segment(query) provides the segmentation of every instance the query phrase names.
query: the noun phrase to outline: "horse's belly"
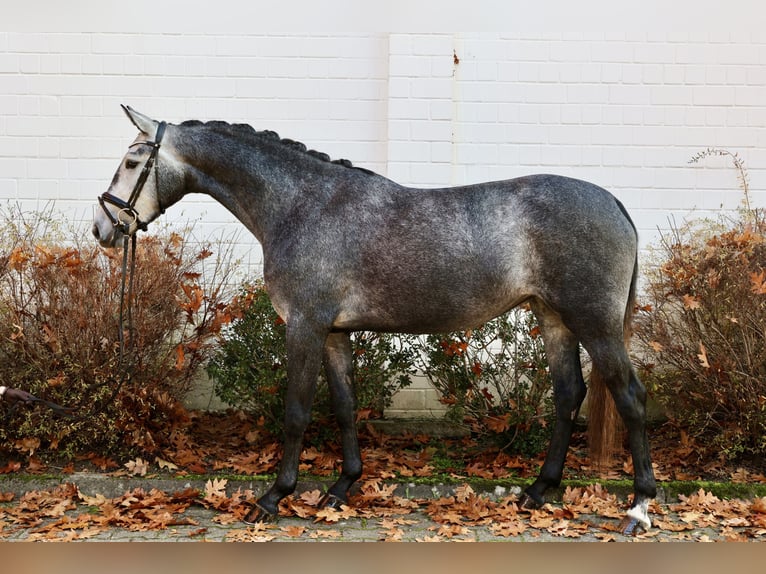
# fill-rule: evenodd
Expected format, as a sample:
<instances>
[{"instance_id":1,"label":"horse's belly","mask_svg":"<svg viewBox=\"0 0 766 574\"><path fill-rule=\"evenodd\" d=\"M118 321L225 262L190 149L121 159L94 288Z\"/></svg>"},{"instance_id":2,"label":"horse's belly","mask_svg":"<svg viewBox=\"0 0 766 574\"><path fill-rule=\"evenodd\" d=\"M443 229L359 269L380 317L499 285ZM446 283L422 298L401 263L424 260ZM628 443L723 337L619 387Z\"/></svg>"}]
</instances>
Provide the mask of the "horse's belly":
<instances>
[{"instance_id":1,"label":"horse's belly","mask_svg":"<svg viewBox=\"0 0 766 574\"><path fill-rule=\"evenodd\" d=\"M511 309L527 299L530 295L519 291L513 294L506 292L486 292L471 296L458 292L450 293L446 291L429 293L418 296L417 290L407 292L390 293L388 297L359 297L355 300L348 300L339 312L333 325L335 329L382 331L412 333L433 333L457 331L476 327Z\"/></svg>"}]
</instances>

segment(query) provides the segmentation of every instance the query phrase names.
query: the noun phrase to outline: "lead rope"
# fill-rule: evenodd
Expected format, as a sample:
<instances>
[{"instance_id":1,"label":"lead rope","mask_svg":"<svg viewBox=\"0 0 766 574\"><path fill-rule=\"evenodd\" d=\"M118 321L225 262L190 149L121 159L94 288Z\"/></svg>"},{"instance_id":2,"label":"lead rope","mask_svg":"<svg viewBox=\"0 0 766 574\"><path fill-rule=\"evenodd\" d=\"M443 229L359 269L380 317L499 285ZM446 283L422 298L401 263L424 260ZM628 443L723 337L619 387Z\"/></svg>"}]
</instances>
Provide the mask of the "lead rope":
<instances>
[{"instance_id":1,"label":"lead rope","mask_svg":"<svg viewBox=\"0 0 766 574\"><path fill-rule=\"evenodd\" d=\"M132 308L136 255L137 239L136 233L129 236L126 232L123 236L123 253L121 271L121 284L119 302L118 337L118 360L116 368L117 374L103 381L89 385L83 392L83 398L77 408L79 408L93 391L111 383L116 382L115 386L108 398L93 406L89 411L74 418L75 421L79 421L103 411L106 406L114 402L126 382L132 378L133 361L126 359L130 351L131 357L134 343L134 330ZM129 332L126 343L125 331ZM68 409L71 417L71 412L76 409Z\"/></svg>"},{"instance_id":2,"label":"lead rope","mask_svg":"<svg viewBox=\"0 0 766 574\"><path fill-rule=\"evenodd\" d=\"M92 409L86 416L91 416L103 410L104 406L113 402L126 382L131 378L133 364L132 360L126 365L126 357L129 351L132 353L134 342L134 330L132 310L133 290L135 270L137 235L132 233L129 237L126 233L123 237L123 254L119 311L118 338L119 345L118 350L118 361L117 368L119 379L108 400L104 401L99 408ZM92 385L87 390L100 387L116 379L114 377L103 382ZM128 333L128 341L126 346L125 333L126 329ZM128 254L130 250L130 263L128 266ZM127 325L125 320L127 314Z\"/></svg>"},{"instance_id":3,"label":"lead rope","mask_svg":"<svg viewBox=\"0 0 766 574\"><path fill-rule=\"evenodd\" d=\"M105 406L114 402L124 385L132 376L133 361L126 362L128 351L132 353L134 342L134 330L132 308L136 255L137 238L136 234L128 235L126 232L123 236L123 253L121 273L121 284L119 304L118 339L118 361L116 370L118 374L102 382L90 384L83 392L85 398L94 390L113 382L117 383L109 397L86 413L77 417L77 421L92 416L104 410ZM128 333L127 345L125 337L126 329Z\"/></svg>"},{"instance_id":4,"label":"lead rope","mask_svg":"<svg viewBox=\"0 0 766 574\"><path fill-rule=\"evenodd\" d=\"M140 221L134 207L136 201L151 170L154 166L166 127L166 122L160 122L153 142L138 142L132 145L146 144L152 146L152 151L135 185L127 202L106 192L98 198L99 203L114 226L123 228L123 255L120 300L118 342L119 340L118 370L122 371L120 378L108 401L100 406L95 406L87 413L74 418L79 421L104 409L104 404L114 401L126 381L131 378L132 364L125 365L126 349L125 332L126 286L127 281L127 328L129 335L128 343L131 351L134 343L134 333L132 311L133 278L135 269L136 245L136 233L130 233L130 225L135 222L139 230L146 230L147 223ZM83 398L77 407L63 407L55 403L41 399L25 391L0 386L0 400L6 395L15 401L6 417L8 420L20 403L27 404L38 402L46 406L59 415L73 418L73 412L78 409L92 391L115 380L115 376L105 381L89 385L83 392ZM106 202L115 205L120 211L115 217L106 206ZM134 222L121 222L119 213L124 213L134 218ZM159 188L158 172L155 168L155 187ZM130 249L130 267L128 270L128 253ZM128 271L130 275L129 282L127 279Z\"/></svg>"},{"instance_id":5,"label":"lead rope","mask_svg":"<svg viewBox=\"0 0 766 574\"><path fill-rule=\"evenodd\" d=\"M123 241L123 255L119 309L118 339L119 343L118 370L122 368L126 353L125 334L125 310L126 280L127 280L127 297L128 302L127 309L127 329L129 337L128 341L132 350L133 340L132 297L133 287L133 279L135 267L136 235L134 234L130 236L124 234ZM130 269L128 273L128 253L129 249L128 244L130 240ZM129 273L131 279L127 279Z\"/></svg>"},{"instance_id":6,"label":"lead rope","mask_svg":"<svg viewBox=\"0 0 766 574\"><path fill-rule=\"evenodd\" d=\"M39 398L27 392L7 387L2 387L3 393L0 398L6 396L16 401L10 408L4 419L9 420L13 415L20 404L40 403L50 409L57 415L69 418L71 422L80 421L103 410L105 406L113 402L124 385L132 377L132 361L126 364L127 351L132 351L134 343L134 331L132 307L137 238L135 234L130 235L124 234L123 251L119 307L117 375L101 382L91 384L83 392L83 397L77 407L65 407L53 402ZM114 381L118 382L107 401L102 401L87 412L75 417L74 412L80 408L85 400L91 395L93 391ZM125 337L126 329L128 333L127 345Z\"/></svg>"}]
</instances>

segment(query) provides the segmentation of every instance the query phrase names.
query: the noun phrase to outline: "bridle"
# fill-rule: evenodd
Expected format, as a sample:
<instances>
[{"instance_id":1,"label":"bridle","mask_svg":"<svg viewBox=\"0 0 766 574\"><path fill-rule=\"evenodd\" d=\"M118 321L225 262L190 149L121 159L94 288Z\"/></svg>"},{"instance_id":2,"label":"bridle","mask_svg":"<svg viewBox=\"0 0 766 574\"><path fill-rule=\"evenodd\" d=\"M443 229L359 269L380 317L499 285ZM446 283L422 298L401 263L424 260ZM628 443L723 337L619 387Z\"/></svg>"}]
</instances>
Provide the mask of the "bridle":
<instances>
[{"instance_id":1,"label":"bridle","mask_svg":"<svg viewBox=\"0 0 766 574\"><path fill-rule=\"evenodd\" d=\"M124 384L132 377L132 361L126 361L129 349L133 347L133 320L132 313L133 283L136 255L136 231L141 230L146 231L149 222L140 221L135 205L149 175L153 168L155 172L155 192L158 196L159 182L156 166L156 161L167 124L163 121L159 123L154 141L142 141L133 143L130 147L141 145L149 145L152 149L127 202L107 192L98 197L99 203L114 226L123 232L123 250L119 307L118 341L119 345L118 362L115 375L103 382L92 385L88 390L103 386L112 382L117 383L108 400L103 405L113 402ZM113 215L106 206L107 203L119 208L117 215ZM126 221L121 221L120 216L124 212L128 217ZM136 222L136 229L131 233L131 225ZM125 339L126 329L129 337L128 343ZM164 210L160 205L160 212L164 214ZM90 414L97 410L94 406Z\"/></svg>"},{"instance_id":2,"label":"bridle","mask_svg":"<svg viewBox=\"0 0 766 574\"><path fill-rule=\"evenodd\" d=\"M130 147L141 145L151 146L151 152L141 172L127 201L113 195L107 191L98 197L98 202L115 228L119 228L125 236L131 235L130 228L135 222L137 230L147 231L148 222L141 221L135 207L136 203L150 173L155 165L167 124L163 121L159 123L154 141L141 141L133 143ZM116 215L107 208L107 204L111 204L119 209ZM155 168L155 190L158 191L159 177ZM128 217L123 222L120 217L123 213ZM164 209L160 206L160 212L164 214ZM159 197L157 192L157 200L159 205Z\"/></svg>"},{"instance_id":3,"label":"bridle","mask_svg":"<svg viewBox=\"0 0 766 574\"><path fill-rule=\"evenodd\" d=\"M105 381L91 384L83 393L83 400L89 400L89 395L98 388L116 381L115 387L107 400L98 405L94 405L87 413L75 417L74 413L78 407L64 407L52 402L43 400L28 393L24 393L24 400L26 404L38 402L49 408L59 415L67 417L72 421L82 420L94 414L115 400L124 383L130 379L132 374L132 361L126 361L128 349L133 343L132 297L136 250L136 231L140 230L147 231L148 222L141 221L134 207L153 167L155 171L155 190L158 191L159 178L157 174L156 161L167 124L163 121L159 123L154 141L142 141L133 143L130 147L141 145L149 145L152 149L127 201L105 192L97 198L99 203L114 227L121 230L123 234L123 249L118 334L119 349L117 373ZM107 207L107 203L120 209L115 216ZM5 418L10 417L15 409L14 405ZM126 345L125 334L128 330L129 340ZM131 227L135 222L137 228L131 233ZM124 221L120 218L124 213L127 217ZM164 214L164 209L160 206L160 212Z\"/></svg>"}]
</instances>

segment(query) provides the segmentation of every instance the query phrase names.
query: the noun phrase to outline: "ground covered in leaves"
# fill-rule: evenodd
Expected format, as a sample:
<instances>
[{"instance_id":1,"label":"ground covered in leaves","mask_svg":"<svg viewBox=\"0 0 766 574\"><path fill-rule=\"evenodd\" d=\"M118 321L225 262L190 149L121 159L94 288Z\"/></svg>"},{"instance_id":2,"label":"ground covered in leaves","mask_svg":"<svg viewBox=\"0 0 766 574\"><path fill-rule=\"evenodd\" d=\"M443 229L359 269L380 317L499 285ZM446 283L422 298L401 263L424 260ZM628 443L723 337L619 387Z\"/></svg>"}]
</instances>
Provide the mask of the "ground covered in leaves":
<instances>
[{"instance_id":1,"label":"ground covered in leaves","mask_svg":"<svg viewBox=\"0 0 766 574\"><path fill-rule=\"evenodd\" d=\"M208 479L203 492L193 488L172 493L136 488L119 497L89 496L81 493L75 485L66 483L50 490L28 492L19 498L0 505L0 539L39 541L67 541L97 539L105 532L116 529L139 533L172 529L174 540L178 540L178 529L185 527L183 537L208 541L210 532L193 511L202 508L216 511L212 522L225 528L224 541L321 540L345 540L349 522L356 522L373 531L375 540L388 541L413 540L407 530L417 525L419 531L414 540L421 542L470 541L481 539L581 539L603 541L626 540L618 531L619 518L624 515L625 504L598 484L566 489L560 505L545 504L539 511L521 511L515 495L498 497L478 494L468 483L456 487L452 495L426 499L396 496L395 486L378 479L364 481L348 506L335 509L317 507L323 492L312 490L286 498L280 507L280 516L289 517L288 524L258 524L247 527L241 522L254 498L253 491L240 489L227 491L227 478ZM637 540L724 541L766 540L766 497L749 500L724 500L702 489L688 496L681 495L678 503L650 506L654 528L636 535ZM424 518L431 525L423 528Z\"/></svg>"},{"instance_id":2,"label":"ground covered in leaves","mask_svg":"<svg viewBox=\"0 0 766 574\"><path fill-rule=\"evenodd\" d=\"M234 475L272 475L277 469L281 445L257 423L240 412L223 413L192 413L188 422L171 432L167 445L153 456L132 456L123 461L88 453L75 461L61 463L35 452L35 445L18 445L17 452L0 460L0 474L49 474L64 475L64 483L54 489L15 495L3 491L3 479L0 475L0 539L14 538L22 530L30 540L69 540L94 538L107 529L160 530L187 525L190 537L204 537L205 527L198 527L189 509L200 508L216 510L215 523L230 526L226 540L255 540L329 538L341 536L332 526L348 519L375 523L380 540L401 540L409 526L425 515L434 524L418 541L474 540L474 530L482 527L498 537L538 536L542 533L563 538L620 539L615 529L629 502L597 481L587 486L567 486L560 502L529 513L519 510L517 496L504 491L490 495L476 485L484 481L524 481L537 475L543 454L533 457L508 453L471 438L449 439L418 435L390 436L365 425L361 432L365 473L348 506L338 510L319 508L320 490L309 490L284 499L279 514L306 519L304 524L286 526L264 525L246 528L240 523L256 496L252 491L232 488ZM766 497L730 498L699 488L667 504L653 504L650 510L655 527L640 537L649 539L660 534L679 539L691 539L690 530L706 528L716 540L766 540ZM655 471L659 482L704 480L753 485L766 484L759 461L730 463L676 429L664 425L652 433ZM95 471L114 476L206 476L204 492L195 488L172 492L136 489L114 498L83 495L74 484L66 482L66 474L84 470ZM605 479L629 482L633 475L628 456L599 471L590 466L584 436L578 433L567 460L565 480L601 481ZM339 444L317 432L309 436L301 460L302 477L332 477L337 473L341 457ZM411 498L396 493L398 483L432 480L455 484L453 493L436 498Z\"/></svg>"}]
</instances>

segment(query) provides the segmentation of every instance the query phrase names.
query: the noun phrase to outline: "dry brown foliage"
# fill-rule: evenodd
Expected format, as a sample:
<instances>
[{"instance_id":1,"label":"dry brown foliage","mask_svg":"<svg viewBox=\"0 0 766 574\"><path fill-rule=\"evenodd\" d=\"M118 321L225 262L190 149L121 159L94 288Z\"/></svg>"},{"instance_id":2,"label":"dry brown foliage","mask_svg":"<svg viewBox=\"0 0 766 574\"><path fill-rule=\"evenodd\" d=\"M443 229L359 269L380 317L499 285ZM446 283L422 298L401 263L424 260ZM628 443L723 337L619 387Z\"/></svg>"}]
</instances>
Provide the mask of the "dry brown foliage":
<instances>
[{"instance_id":1,"label":"dry brown foliage","mask_svg":"<svg viewBox=\"0 0 766 574\"><path fill-rule=\"evenodd\" d=\"M120 250L103 250L79 233L58 231L50 213L28 215L11 209L0 222L3 231L0 246L0 379L3 385L19 388L76 410L73 419L59 418L41 407L13 408L6 404L0 405L0 442L6 450L25 452L47 449L71 456L84 450L101 449L103 454L128 447L153 452L160 437L186 416L179 403L201 363L207 358L217 332L226 321L225 288L228 273L225 262L208 265L212 252L209 246L193 247L176 234L142 237L138 242L132 304L132 331L123 323L123 338L129 343L121 362L119 349L122 254ZM123 378L126 382L113 394Z\"/></svg>"},{"instance_id":2,"label":"dry brown foliage","mask_svg":"<svg viewBox=\"0 0 766 574\"><path fill-rule=\"evenodd\" d=\"M674 228L663 236L656 253L657 259L647 270L646 304L639 309L635 332L640 345L638 357L644 371L643 377L654 397L665 406L667 414L691 435L712 445L732 459L744 453L760 455L766 454L766 289L766 221L762 212L749 208L745 175L741 161L736 162L747 205L736 218L716 222L702 221Z\"/></svg>"}]
</instances>

